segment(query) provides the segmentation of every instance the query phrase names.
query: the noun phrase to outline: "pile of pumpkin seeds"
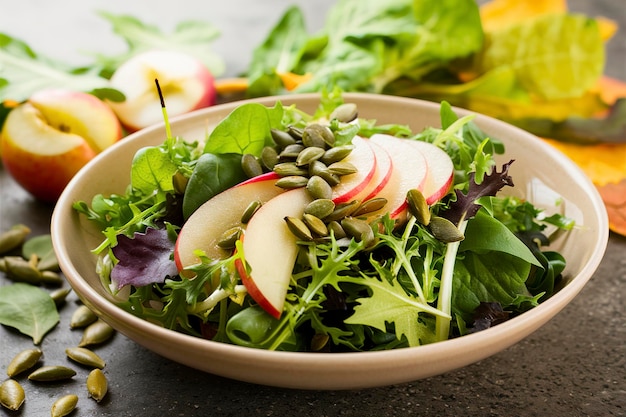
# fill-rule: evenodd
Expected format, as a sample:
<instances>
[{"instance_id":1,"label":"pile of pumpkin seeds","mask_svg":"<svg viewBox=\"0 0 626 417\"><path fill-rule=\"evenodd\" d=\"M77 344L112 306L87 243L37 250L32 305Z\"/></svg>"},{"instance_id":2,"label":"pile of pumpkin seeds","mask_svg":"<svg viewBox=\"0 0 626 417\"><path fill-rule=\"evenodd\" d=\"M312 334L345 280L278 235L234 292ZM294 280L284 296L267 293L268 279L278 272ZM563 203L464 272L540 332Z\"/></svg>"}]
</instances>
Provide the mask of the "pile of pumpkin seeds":
<instances>
[{"instance_id":1,"label":"pile of pumpkin seeds","mask_svg":"<svg viewBox=\"0 0 626 417\"><path fill-rule=\"evenodd\" d=\"M69 360L90 370L85 382L87 395L99 403L108 393L108 382L102 370L106 365L104 360L89 347L107 342L115 333L114 329L100 319L85 305L79 304L71 316L69 325L71 329L79 329L83 332L78 345L66 348L65 353ZM19 379L24 376L30 381L41 384L52 383L71 379L78 373L72 367L58 364L48 365L41 364L44 353L40 348L30 348L17 353L7 365L6 373L8 377L0 385L0 405L11 411L19 411L26 399L26 393ZM59 286L63 283L62 277L57 273L58 265L55 257L39 259L35 254L27 260L23 256L11 255L0 258L0 269L10 280L34 285ZM28 243L29 228L24 225L17 225L0 235L0 255L13 252ZM56 399L51 406L51 416L56 417L68 415L77 407L79 397L75 394L69 394ZM63 305L71 290L67 288L60 288L49 293L58 308Z\"/></svg>"},{"instance_id":2,"label":"pile of pumpkin seeds","mask_svg":"<svg viewBox=\"0 0 626 417\"><path fill-rule=\"evenodd\" d=\"M276 182L276 186L285 189L305 188L313 200L305 209L304 214L301 218L289 217L284 218L288 227L298 239L306 241L325 240L332 232L337 240L346 236L365 241L367 246L374 244L374 234L371 225L360 217L379 210L388 202L383 198L376 198L363 202L356 200L336 205L332 200L332 188L340 183L343 176L357 173L357 167L345 160L354 149L354 145L343 145L335 146L336 138L329 126L321 123L311 123L302 128L291 126L284 130L272 129L271 133L275 146L268 146L264 148L259 158L249 154L242 156L242 168L250 178L273 170L280 178ZM358 112L356 105L352 103L345 103L335 109L329 119L348 124L357 118ZM242 230L228 230L223 237L221 246L225 248L234 244ZM255 201L245 210L241 220L245 224L260 206L261 202Z\"/></svg>"}]
</instances>

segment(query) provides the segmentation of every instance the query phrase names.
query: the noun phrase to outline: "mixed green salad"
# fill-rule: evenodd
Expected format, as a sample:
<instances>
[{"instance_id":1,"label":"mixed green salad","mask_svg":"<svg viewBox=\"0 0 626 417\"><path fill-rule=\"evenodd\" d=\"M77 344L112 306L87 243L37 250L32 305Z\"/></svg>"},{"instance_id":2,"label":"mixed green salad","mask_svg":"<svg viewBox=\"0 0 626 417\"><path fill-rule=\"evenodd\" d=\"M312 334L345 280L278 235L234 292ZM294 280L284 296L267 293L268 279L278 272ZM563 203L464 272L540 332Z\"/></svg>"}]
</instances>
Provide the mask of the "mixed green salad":
<instances>
[{"instance_id":1,"label":"mixed green salad","mask_svg":"<svg viewBox=\"0 0 626 417\"><path fill-rule=\"evenodd\" d=\"M557 287L566 261L559 253L546 249L553 235L572 229L573 221L559 214L546 215L529 201L497 194L502 188L515 186L508 170L513 161L497 166L493 155L505 152L500 140L486 136L468 116L459 118L445 101L441 105L441 127L430 127L414 133L406 125L380 124L360 117L348 123L329 117L345 101L340 91L322 93L319 106L312 115L278 102L271 108L255 103L241 104L201 140L167 136L161 145L139 149L132 162L130 183L124 194L96 195L91 202L77 201L73 208L101 227L104 241L92 251L99 256L98 271L102 282L125 311L161 326L211 340L263 349L332 352L378 350L422 345L483 330L524 312L549 298ZM369 137L376 133L385 133L410 140L428 142L447 152L454 165L454 180L449 193L428 207L429 216L444 219L458 230L463 238L448 242L412 214L401 223L384 214L371 223L374 241L330 235L324 238L298 242L298 253L282 313L278 318L266 313L247 292L234 264L246 260L240 250L216 260L199 251L197 263L180 272L173 259L176 238L186 219L203 203L219 193L244 181L248 174L241 163L244 154L260 158L265 148L277 146L271 132L301 129L314 122L325 123L334 134L335 147L349 145L355 136Z\"/></svg>"}]
</instances>

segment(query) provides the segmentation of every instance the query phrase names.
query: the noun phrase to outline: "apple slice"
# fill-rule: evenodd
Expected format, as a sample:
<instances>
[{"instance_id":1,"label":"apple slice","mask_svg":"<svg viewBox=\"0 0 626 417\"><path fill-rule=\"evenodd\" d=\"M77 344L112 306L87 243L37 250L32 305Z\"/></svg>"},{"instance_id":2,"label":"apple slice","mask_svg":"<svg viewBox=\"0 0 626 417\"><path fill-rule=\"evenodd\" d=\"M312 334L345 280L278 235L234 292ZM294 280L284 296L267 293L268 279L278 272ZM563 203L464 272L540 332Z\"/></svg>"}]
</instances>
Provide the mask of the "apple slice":
<instances>
[{"instance_id":1,"label":"apple slice","mask_svg":"<svg viewBox=\"0 0 626 417\"><path fill-rule=\"evenodd\" d=\"M305 206L312 200L304 188L298 188L281 194L275 197L262 206L248 223L243 238L243 256L245 260L245 264L240 259L236 260L236 267L241 279L249 294L263 309L275 318L279 318L282 312L294 265L298 252L297 239L288 228L284 218L290 216L299 218L303 215Z\"/></svg>"},{"instance_id":2,"label":"apple slice","mask_svg":"<svg viewBox=\"0 0 626 417\"><path fill-rule=\"evenodd\" d=\"M428 168L426 161L422 153L411 145L408 140L382 134L375 134L370 139L372 142L377 144L388 152L392 160L393 170L391 176L386 186L381 189L376 196L386 198L388 202L386 206L378 212L371 214L376 215L389 212L391 218L399 218L405 211L407 207L406 196L407 192L411 189L417 189L422 190L424 186Z\"/></svg>"},{"instance_id":3,"label":"apple slice","mask_svg":"<svg viewBox=\"0 0 626 417\"><path fill-rule=\"evenodd\" d=\"M353 174L343 176L340 183L333 187L332 201L336 204L347 202L355 199L370 183L375 175L377 163L375 153L368 140L355 136L351 143L355 146L352 152L343 160L354 165L358 171Z\"/></svg>"},{"instance_id":4,"label":"apple slice","mask_svg":"<svg viewBox=\"0 0 626 417\"><path fill-rule=\"evenodd\" d=\"M452 161L448 154L440 148L430 143L421 141L412 140L408 142L411 146L420 151L426 160L428 167L428 172L424 186L422 191L427 203L431 205L439 200L448 193L453 183L454 177L454 166Z\"/></svg>"},{"instance_id":5,"label":"apple slice","mask_svg":"<svg viewBox=\"0 0 626 417\"><path fill-rule=\"evenodd\" d=\"M382 189L387 185L392 176L393 170L393 161L386 149L374 142L370 142L370 145L374 151L376 159L376 171L374 176L371 181L362 194L364 197L357 196L356 198L362 201L366 201L377 196Z\"/></svg>"},{"instance_id":6,"label":"apple slice","mask_svg":"<svg viewBox=\"0 0 626 417\"><path fill-rule=\"evenodd\" d=\"M198 263L199 259L193 252L199 249L203 250L210 259L221 259L232 254L220 248L217 244L223 233L230 228L242 225L240 220L244 209L253 201L258 200L265 203L285 190L275 186L275 178L264 174L221 192L200 206L187 220L180 231L175 245L174 260L180 272L185 268Z\"/></svg>"}]
</instances>

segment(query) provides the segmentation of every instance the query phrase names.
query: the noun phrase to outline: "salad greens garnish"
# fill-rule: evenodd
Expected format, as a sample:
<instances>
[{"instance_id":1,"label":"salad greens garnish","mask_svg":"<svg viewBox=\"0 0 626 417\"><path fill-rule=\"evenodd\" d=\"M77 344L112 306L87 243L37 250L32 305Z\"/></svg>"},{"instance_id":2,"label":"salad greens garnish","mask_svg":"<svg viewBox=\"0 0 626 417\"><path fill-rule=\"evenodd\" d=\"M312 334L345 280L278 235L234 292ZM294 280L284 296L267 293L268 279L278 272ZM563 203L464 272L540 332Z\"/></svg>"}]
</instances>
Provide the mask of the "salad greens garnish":
<instances>
[{"instance_id":1,"label":"salad greens garnish","mask_svg":"<svg viewBox=\"0 0 626 417\"><path fill-rule=\"evenodd\" d=\"M271 130L301 127L315 120L327 120L330 113L343 102L340 89L322 93L319 108L312 114L278 103L273 108L251 103L241 104L203 140L190 142L168 136L162 144L140 150L131 165L131 183L123 195L95 196L90 204L76 201L74 208L103 229L104 241L94 252L99 255L98 270L103 284L116 298L118 305L132 314L165 327L212 340L257 348L302 351L333 351L376 350L422 345L481 330L520 314L550 297L557 287L566 262L560 254L546 249L553 234L570 230L574 222L560 214L547 215L527 201L515 197L498 195L502 188L515 186L508 171L514 160L498 166L493 155L504 152L503 143L484 134L468 115L459 119L447 102L441 104L441 128L429 127L415 134L403 125L378 125L375 120L358 119L356 123L329 122L339 145L348 143L356 135L367 137L376 132L391 132L408 140L428 141L446 151L454 164L455 176L452 191L429 208L431 216L458 229L465 239L446 242L411 214L403 224L385 215L376 220L374 244L332 235L324 241L298 242L299 251L282 315L275 319L251 299L236 270L235 262L246 262L240 240L231 257L211 260L203 251L197 251L200 262L179 273L172 258L176 236L185 219L205 200L241 181L238 171L243 152L259 156L264 146L272 143ZM190 203L190 190L204 190L196 193L203 196ZM187 192L175 184L187 183Z\"/></svg>"}]
</instances>

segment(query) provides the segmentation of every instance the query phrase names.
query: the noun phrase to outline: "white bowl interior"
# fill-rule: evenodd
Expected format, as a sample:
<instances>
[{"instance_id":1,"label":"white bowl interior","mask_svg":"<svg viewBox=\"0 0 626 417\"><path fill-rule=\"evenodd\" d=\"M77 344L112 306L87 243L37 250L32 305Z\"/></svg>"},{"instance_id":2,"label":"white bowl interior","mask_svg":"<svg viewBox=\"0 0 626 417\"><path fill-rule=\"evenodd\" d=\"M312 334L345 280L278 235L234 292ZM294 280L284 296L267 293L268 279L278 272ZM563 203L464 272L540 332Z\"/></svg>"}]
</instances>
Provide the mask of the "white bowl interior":
<instances>
[{"instance_id":1,"label":"white bowl interior","mask_svg":"<svg viewBox=\"0 0 626 417\"><path fill-rule=\"evenodd\" d=\"M608 222L603 203L594 186L580 170L564 156L539 139L521 130L485 116L478 116L475 120L482 129L505 143L507 153L498 159L500 163L515 159L510 171L516 187L505 191L527 198L541 206L551 207L558 198L563 199L559 209L576 220L577 228L555 242L554 247L564 255L568 263L565 273L567 285L550 299L531 311L486 331L431 345L384 352L364 352L335 354L276 352L233 346L192 337L164 329L133 316L112 304L95 271L96 257L89 252L102 241L102 235L94 226L72 209L72 203L81 200L89 202L95 194L123 193L129 181L129 168L134 154L140 147L161 144L165 136L164 126L156 126L133 134L99 155L77 174L58 201L52 220L52 236L61 267L71 285L82 300L115 328L138 343L165 357L195 368L223 376L250 382L284 387L314 389L347 389L387 385L419 379L446 372L480 360L510 346L534 331L560 311L582 288L591 277L603 256L608 238ZM366 94L345 94L344 99L358 104L360 116L383 123L406 123L416 132L427 126L439 126L439 105L417 100ZM241 103L232 103L202 110L171 120L172 133L188 140L203 139L209 129ZM255 100L271 106L277 99L286 104L296 103L304 111L313 111L319 103L319 96L312 94Z\"/></svg>"}]
</instances>

